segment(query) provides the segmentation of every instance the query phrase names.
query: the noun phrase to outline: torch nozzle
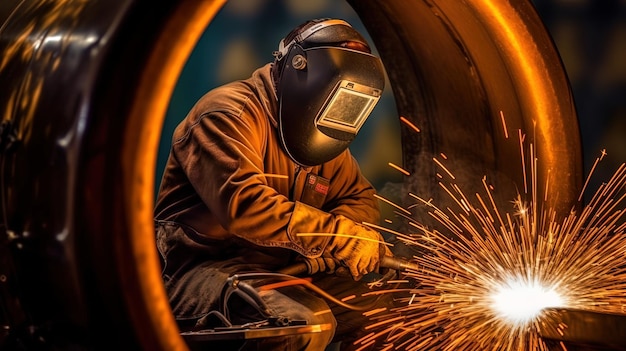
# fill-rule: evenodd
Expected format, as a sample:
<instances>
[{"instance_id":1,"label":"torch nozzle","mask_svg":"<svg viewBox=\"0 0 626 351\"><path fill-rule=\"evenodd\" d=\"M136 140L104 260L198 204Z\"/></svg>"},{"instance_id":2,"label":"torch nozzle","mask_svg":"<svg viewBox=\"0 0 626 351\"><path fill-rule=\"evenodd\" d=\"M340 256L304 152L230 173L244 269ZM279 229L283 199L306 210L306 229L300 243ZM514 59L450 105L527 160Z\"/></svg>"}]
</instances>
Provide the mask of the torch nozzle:
<instances>
[{"instance_id":1,"label":"torch nozzle","mask_svg":"<svg viewBox=\"0 0 626 351\"><path fill-rule=\"evenodd\" d=\"M402 272L411 271L415 271L419 270L419 266L414 263L401 258L389 256L384 256L380 262L380 267L387 268Z\"/></svg>"}]
</instances>

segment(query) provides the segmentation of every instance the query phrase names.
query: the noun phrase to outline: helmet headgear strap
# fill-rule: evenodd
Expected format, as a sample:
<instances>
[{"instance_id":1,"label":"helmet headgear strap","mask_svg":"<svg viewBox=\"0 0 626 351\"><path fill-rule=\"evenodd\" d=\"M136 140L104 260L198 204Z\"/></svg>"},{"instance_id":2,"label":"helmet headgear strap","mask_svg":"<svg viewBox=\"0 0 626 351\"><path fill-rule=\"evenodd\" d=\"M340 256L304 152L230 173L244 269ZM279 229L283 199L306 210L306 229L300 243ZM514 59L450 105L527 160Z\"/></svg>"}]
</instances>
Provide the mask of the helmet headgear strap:
<instances>
[{"instance_id":1,"label":"helmet headgear strap","mask_svg":"<svg viewBox=\"0 0 626 351\"><path fill-rule=\"evenodd\" d=\"M285 38L280 41L278 50L273 52L273 56L279 61L286 56L291 46L294 44L303 42L305 40L313 34L318 31L329 26L336 25L344 25L350 27L352 26L349 23L343 20L337 19L330 19L315 24L305 30L297 35L286 45L284 44Z\"/></svg>"}]
</instances>

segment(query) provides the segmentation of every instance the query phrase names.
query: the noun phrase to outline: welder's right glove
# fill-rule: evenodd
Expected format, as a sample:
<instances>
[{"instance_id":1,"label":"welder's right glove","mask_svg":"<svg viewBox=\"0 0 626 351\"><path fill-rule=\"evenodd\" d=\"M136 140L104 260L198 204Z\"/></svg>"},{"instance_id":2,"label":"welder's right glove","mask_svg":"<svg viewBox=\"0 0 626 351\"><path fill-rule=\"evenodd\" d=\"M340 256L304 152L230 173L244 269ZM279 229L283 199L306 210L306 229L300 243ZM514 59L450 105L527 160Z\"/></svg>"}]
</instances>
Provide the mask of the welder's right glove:
<instances>
[{"instance_id":1,"label":"welder's right glove","mask_svg":"<svg viewBox=\"0 0 626 351\"><path fill-rule=\"evenodd\" d=\"M334 215L309 206L300 202L296 202L288 225L287 232L288 237L300 254L311 259L323 257L331 257L343 266L336 269L336 275L343 275L343 271L348 270L356 281L364 275L377 270L382 255L394 256L384 243L384 239L377 231L353 221L343 215ZM316 236L315 232L323 235Z\"/></svg>"},{"instance_id":2,"label":"welder's right glove","mask_svg":"<svg viewBox=\"0 0 626 351\"><path fill-rule=\"evenodd\" d=\"M359 280L365 275L371 272L377 271L381 257L385 255L393 256L388 247L384 244L384 240L380 233L368 227L349 221L344 221L339 223L337 231L328 244L325 254L329 254L349 270L351 275L355 280Z\"/></svg>"}]
</instances>

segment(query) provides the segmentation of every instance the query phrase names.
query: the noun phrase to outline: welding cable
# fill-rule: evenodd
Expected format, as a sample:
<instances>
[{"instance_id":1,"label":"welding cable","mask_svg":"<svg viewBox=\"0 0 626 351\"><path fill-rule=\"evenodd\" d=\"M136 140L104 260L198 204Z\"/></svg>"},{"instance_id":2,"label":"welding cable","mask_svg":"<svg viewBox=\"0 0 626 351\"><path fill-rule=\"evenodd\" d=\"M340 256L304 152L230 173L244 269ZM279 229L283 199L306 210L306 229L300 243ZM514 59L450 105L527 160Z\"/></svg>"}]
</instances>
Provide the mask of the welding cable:
<instances>
[{"instance_id":1,"label":"welding cable","mask_svg":"<svg viewBox=\"0 0 626 351\"><path fill-rule=\"evenodd\" d=\"M195 317L181 318L182 317L177 318L177 321L185 322L186 321L196 321L194 329L199 327L202 328L206 325L206 321L210 319L210 318L214 318L221 322L223 326L228 328L233 326L232 322L222 313L216 310L212 310L205 314L202 318L198 319L194 316Z\"/></svg>"},{"instance_id":2,"label":"welding cable","mask_svg":"<svg viewBox=\"0 0 626 351\"><path fill-rule=\"evenodd\" d=\"M272 315L268 306L258 293L251 285L240 280L240 275L234 275L228 278L226 286L222 293L222 310L229 319L229 313L228 302L232 294L234 293L240 297L246 302L252 306L265 318L270 318Z\"/></svg>"},{"instance_id":3,"label":"welding cable","mask_svg":"<svg viewBox=\"0 0 626 351\"><path fill-rule=\"evenodd\" d=\"M243 283L239 280L260 279L278 279L287 281L290 280L297 280L301 282L300 284L312 291L318 294L329 301L347 309L358 311L368 310L376 306L379 301L382 297L382 295L378 296L372 303L365 305L356 305L347 303L326 292L326 291L312 283L303 279L294 277L290 275L279 273L243 273L235 275L229 279L234 278L239 281L236 285L241 288ZM249 294L250 300L256 302L253 306L257 304L256 301L263 301L262 300L257 291L248 284L243 284L246 288L245 294ZM224 311L228 310L226 304L227 300L222 300ZM267 307L264 302L260 305L266 307L261 307L267 309Z\"/></svg>"}]
</instances>

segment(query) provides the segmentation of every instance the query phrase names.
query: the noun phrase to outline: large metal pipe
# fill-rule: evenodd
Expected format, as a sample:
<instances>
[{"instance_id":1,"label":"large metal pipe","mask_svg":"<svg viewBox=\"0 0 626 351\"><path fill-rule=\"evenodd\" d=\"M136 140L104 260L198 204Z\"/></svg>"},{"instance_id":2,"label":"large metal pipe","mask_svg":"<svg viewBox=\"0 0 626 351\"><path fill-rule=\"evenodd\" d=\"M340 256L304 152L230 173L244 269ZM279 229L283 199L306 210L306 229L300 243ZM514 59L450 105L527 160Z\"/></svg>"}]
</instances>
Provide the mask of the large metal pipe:
<instances>
[{"instance_id":1,"label":"large metal pipe","mask_svg":"<svg viewBox=\"0 0 626 351\"><path fill-rule=\"evenodd\" d=\"M186 348L172 318L161 282L153 235L152 212L156 150L167 103L181 69L195 43L225 0L183 0L159 3L149 0L5 0L0 2L0 109L3 118L0 133L0 170L3 230L0 234L0 291L2 295L0 346L11 347L21 343L55 348L176 350ZM399 113L423 129L419 134L405 128L402 134L404 166L411 172L406 189L437 199L442 198L432 157L442 152L461 164L461 182L490 173L505 190L521 185L519 162L511 162L519 147L504 137L500 112L504 113L509 131L522 129L535 137L540 174L551 174L551 204L560 211L572 207L582 181L582 163L576 114L565 73L553 44L529 1L464 0L362 0L350 2L375 41L390 78Z\"/></svg>"},{"instance_id":2,"label":"large metal pipe","mask_svg":"<svg viewBox=\"0 0 626 351\"><path fill-rule=\"evenodd\" d=\"M152 229L153 182L157 142L168 101L180 71L196 42L224 1L173 1L156 5L153 1L99 0L23 0L1 2L3 23L0 29L0 79L2 87L3 144L10 144L2 150L2 196L5 230L2 234L3 266L6 312L2 319L4 343L31 343L26 347L73 347L88 349L184 349L185 345L178 334L162 285Z\"/></svg>"}]
</instances>

